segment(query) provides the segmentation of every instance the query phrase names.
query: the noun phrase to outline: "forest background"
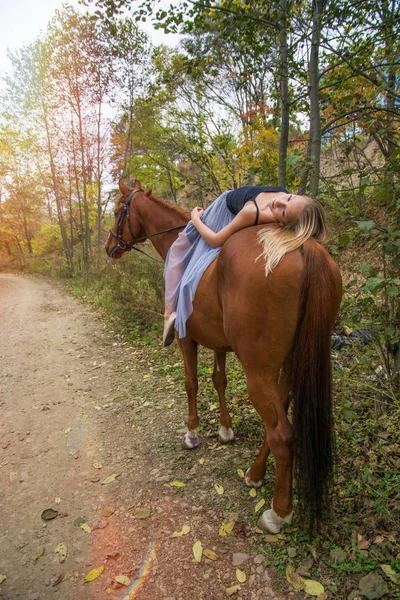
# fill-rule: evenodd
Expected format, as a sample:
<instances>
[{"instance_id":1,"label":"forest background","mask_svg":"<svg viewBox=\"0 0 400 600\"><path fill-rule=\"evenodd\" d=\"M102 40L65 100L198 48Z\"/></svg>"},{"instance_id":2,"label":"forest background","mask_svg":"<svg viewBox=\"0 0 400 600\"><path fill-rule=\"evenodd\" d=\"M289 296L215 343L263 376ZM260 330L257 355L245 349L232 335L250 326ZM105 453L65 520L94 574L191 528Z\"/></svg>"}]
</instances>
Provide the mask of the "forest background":
<instances>
[{"instance_id":1,"label":"forest background","mask_svg":"<svg viewBox=\"0 0 400 600\"><path fill-rule=\"evenodd\" d=\"M354 560L338 566L338 578L385 562L400 571L399 547L387 537L371 551L359 546L352 527L360 523L360 510L370 532L390 535L400 524L399 433L396 424L400 416L400 253L400 150L398 145L400 117L400 4L398 0L357 1L337 0L264 0L178 1L166 7L157 1L87 0L87 13L66 4L54 15L43 35L10 55L12 68L5 78L1 101L0 128L0 270L40 274L63 279L79 296L100 306L118 320L130 339L156 347L161 330L163 306L162 266L136 255L113 262L103 252L120 177L131 183L135 178L158 195L187 208L205 206L224 190L248 184L278 184L319 198L327 211L332 232L329 249L342 269L345 285L343 305L335 333L348 345L334 353L339 458L341 465L335 511L348 519L348 529L332 532L331 548L355 548ZM139 24L150 19L156 28L183 34L179 47L154 46ZM182 382L175 351L160 360L165 371ZM243 377L232 362L231 379L245 397ZM203 375L210 374L206 355Z\"/></svg>"}]
</instances>

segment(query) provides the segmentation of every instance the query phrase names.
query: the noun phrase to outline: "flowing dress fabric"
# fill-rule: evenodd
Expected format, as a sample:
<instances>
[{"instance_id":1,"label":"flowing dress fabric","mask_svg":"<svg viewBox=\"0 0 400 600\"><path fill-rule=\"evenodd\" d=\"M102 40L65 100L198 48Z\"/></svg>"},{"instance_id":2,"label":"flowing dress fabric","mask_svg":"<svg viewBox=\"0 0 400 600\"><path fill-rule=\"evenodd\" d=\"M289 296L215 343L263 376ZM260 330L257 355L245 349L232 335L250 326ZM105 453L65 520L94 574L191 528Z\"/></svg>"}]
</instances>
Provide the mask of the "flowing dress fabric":
<instances>
[{"instance_id":1,"label":"flowing dress fabric","mask_svg":"<svg viewBox=\"0 0 400 600\"><path fill-rule=\"evenodd\" d=\"M186 337L186 323L193 310L193 302L196 291L201 278L207 268L218 255L222 247L213 248L204 240L190 221L186 227L180 234L168 252L164 271L165 287L165 303L169 310L175 310L177 314L175 325L179 338ZM232 221L236 217L228 209L226 203L226 197L229 192L229 189L216 199L203 213L202 220L212 231L218 232Z\"/></svg>"}]
</instances>

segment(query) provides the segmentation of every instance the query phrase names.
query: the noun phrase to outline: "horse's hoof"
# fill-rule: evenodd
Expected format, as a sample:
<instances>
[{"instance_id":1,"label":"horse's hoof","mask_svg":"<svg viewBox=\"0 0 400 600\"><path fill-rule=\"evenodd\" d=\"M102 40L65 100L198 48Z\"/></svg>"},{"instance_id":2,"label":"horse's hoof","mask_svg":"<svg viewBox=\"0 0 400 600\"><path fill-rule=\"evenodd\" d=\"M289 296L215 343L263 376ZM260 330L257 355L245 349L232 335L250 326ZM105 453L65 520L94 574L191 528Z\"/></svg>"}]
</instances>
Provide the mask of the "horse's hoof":
<instances>
[{"instance_id":1,"label":"horse's hoof","mask_svg":"<svg viewBox=\"0 0 400 600\"><path fill-rule=\"evenodd\" d=\"M293 515L292 511L287 517L281 518L272 508L264 512L258 521L257 525L260 530L266 531L272 534L278 534L284 524L289 524L291 521Z\"/></svg>"},{"instance_id":2,"label":"horse's hoof","mask_svg":"<svg viewBox=\"0 0 400 600\"><path fill-rule=\"evenodd\" d=\"M258 481L253 481L253 480L249 478L248 474L250 470L250 468L246 471L245 478L245 482L246 486L251 487L257 489L261 488L263 484L263 479L262 479Z\"/></svg>"},{"instance_id":3,"label":"horse's hoof","mask_svg":"<svg viewBox=\"0 0 400 600\"><path fill-rule=\"evenodd\" d=\"M194 449L198 447L200 443L198 437L197 430L190 431L188 430L184 437L183 441L182 442L182 448L185 449Z\"/></svg>"},{"instance_id":4,"label":"horse's hoof","mask_svg":"<svg viewBox=\"0 0 400 600\"><path fill-rule=\"evenodd\" d=\"M219 429L218 435L218 439L221 444L226 444L234 440L235 436L233 431L230 427L226 429L226 427L221 425Z\"/></svg>"}]
</instances>

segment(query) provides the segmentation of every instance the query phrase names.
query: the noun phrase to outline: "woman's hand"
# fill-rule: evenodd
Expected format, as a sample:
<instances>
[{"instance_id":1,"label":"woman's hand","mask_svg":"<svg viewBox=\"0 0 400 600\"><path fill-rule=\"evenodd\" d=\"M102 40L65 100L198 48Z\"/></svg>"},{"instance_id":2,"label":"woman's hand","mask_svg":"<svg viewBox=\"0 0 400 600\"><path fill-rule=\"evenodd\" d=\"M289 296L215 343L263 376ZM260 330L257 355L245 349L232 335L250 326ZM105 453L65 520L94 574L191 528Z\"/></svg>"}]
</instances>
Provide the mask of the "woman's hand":
<instances>
[{"instance_id":1,"label":"woman's hand","mask_svg":"<svg viewBox=\"0 0 400 600\"><path fill-rule=\"evenodd\" d=\"M204 211L201 207L196 207L192 210L191 214L191 218L192 222L194 222L200 220Z\"/></svg>"}]
</instances>

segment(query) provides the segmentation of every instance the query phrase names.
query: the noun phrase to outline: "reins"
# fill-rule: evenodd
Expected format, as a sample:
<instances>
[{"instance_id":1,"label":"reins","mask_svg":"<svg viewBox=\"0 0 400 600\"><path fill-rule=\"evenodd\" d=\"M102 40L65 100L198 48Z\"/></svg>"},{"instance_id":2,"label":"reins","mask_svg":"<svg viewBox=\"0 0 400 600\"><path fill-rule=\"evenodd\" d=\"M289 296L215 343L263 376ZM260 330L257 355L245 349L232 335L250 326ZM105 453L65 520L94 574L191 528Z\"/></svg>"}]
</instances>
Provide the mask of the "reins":
<instances>
[{"instance_id":1,"label":"reins","mask_svg":"<svg viewBox=\"0 0 400 600\"><path fill-rule=\"evenodd\" d=\"M185 228L186 224L174 227L152 234L144 236L140 238L136 238L132 230L130 218L130 204L134 194L141 190L137 189L133 189L126 200L120 200L123 205L117 223L117 232L115 232L113 228L110 228L110 234L116 239L117 243L110 254L110 258L112 258L115 250L119 248L125 251L131 251L132 249L141 253L156 262L163 263L162 260L154 258L141 249L135 246L137 244L144 241L149 238L173 231ZM129 231L133 239L126 241L122 239L122 233L125 217L127 221Z\"/></svg>"}]
</instances>

